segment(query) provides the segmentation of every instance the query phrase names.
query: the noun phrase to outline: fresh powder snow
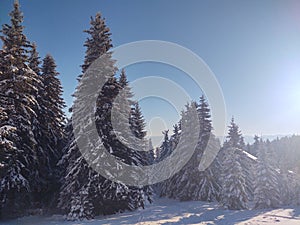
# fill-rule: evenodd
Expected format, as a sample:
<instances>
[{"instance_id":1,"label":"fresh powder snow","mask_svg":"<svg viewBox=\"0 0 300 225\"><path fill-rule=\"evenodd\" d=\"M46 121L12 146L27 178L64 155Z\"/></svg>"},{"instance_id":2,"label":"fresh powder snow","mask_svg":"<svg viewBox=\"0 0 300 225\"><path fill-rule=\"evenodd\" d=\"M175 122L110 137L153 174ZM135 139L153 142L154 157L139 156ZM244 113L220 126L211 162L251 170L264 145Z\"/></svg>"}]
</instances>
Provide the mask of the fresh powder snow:
<instances>
[{"instance_id":1,"label":"fresh powder snow","mask_svg":"<svg viewBox=\"0 0 300 225\"><path fill-rule=\"evenodd\" d=\"M135 224L140 225L153 225L182 224L221 225L231 225L235 224L240 225L252 225L257 224L262 225L266 224L283 225L296 225L300 224L300 206L295 207L288 207L276 209L248 210L226 210L219 206L218 203L210 203L198 201L190 201L184 202L163 198L155 199L154 204L148 205L144 210L140 209L132 212L128 212L107 216L96 217L96 219L79 221L66 221L61 215L56 215L49 217L33 216L25 217L0 223L0 225L98 225L102 224L111 225L131 225Z\"/></svg>"}]
</instances>

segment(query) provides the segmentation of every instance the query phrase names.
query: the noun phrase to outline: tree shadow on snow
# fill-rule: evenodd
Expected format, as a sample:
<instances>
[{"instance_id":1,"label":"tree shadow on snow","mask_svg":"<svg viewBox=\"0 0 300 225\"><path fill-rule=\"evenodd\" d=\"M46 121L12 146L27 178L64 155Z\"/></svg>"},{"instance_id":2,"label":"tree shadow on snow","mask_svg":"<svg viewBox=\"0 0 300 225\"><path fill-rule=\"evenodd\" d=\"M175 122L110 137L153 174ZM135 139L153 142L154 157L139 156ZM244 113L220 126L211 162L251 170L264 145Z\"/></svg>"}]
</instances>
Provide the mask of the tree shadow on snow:
<instances>
[{"instance_id":1,"label":"tree shadow on snow","mask_svg":"<svg viewBox=\"0 0 300 225\"><path fill-rule=\"evenodd\" d=\"M209 224L228 225L232 225L238 222L242 222L250 219L261 214L272 210L273 209L259 210L225 210L218 206L218 203L209 203L192 201L190 202L183 202L178 205L178 201L174 201L174 204L172 204L172 200L168 200L168 203L161 202L157 205L149 206L144 210L140 210L134 213L125 213L111 216L104 218L99 218L98 222L101 224L134 224L138 223L143 224L165 224L163 225L172 224L197 224L200 222L205 222Z\"/></svg>"}]
</instances>

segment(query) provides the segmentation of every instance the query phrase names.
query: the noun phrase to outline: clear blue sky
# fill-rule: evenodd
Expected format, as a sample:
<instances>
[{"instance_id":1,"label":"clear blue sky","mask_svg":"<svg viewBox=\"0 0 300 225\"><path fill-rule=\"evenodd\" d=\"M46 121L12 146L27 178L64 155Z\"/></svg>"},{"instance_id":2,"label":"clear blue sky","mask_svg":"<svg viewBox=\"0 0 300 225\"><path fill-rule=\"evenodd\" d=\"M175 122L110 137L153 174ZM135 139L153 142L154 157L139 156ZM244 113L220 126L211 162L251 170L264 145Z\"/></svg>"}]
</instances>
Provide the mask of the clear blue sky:
<instances>
[{"instance_id":1,"label":"clear blue sky","mask_svg":"<svg viewBox=\"0 0 300 225\"><path fill-rule=\"evenodd\" d=\"M99 10L106 19L107 24L111 30L114 47L130 42L147 39L154 39L174 42L190 49L200 56L209 66L215 74L223 90L229 118L234 115L241 129L244 134L300 134L300 1L292 0L210 1L204 1L190 0L186 1L164 0L115 0L111 1L97 0L32 0L28 1L20 0L21 9L24 13L25 19L26 33L30 41L36 41L41 56L50 53L55 57L64 89L64 98L70 107L72 100L71 96L77 83L76 78L81 71L79 66L82 64L85 50L83 46L86 36L82 31L88 28L90 18ZM146 104L142 102L143 111L148 122L154 116L166 117L167 126L179 119L168 105L162 106L161 102L152 99ZM128 75L131 81L143 75L154 75L163 74L167 77L180 77L180 72L166 68L161 65L138 65L133 69L128 67ZM0 7L0 24L6 23L10 20L7 15L12 9L12 0L1 0ZM176 82L185 84L192 96L197 99L201 93L189 81L182 82L181 78L173 78Z\"/></svg>"}]
</instances>

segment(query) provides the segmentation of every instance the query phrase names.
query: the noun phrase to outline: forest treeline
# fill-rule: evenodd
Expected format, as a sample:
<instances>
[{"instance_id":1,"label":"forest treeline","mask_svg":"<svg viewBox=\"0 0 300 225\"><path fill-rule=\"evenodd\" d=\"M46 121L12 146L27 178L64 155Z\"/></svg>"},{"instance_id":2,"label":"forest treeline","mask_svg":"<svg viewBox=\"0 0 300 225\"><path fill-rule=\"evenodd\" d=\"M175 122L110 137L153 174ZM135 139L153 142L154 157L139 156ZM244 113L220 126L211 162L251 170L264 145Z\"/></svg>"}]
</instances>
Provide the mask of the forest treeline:
<instances>
[{"instance_id":1,"label":"forest treeline","mask_svg":"<svg viewBox=\"0 0 300 225\"><path fill-rule=\"evenodd\" d=\"M74 102L80 103L76 114L67 119L64 111L66 106L62 96L63 90L56 67L55 59L48 53L42 60L39 55L36 43L30 41L24 33L23 16L17 0L10 15L10 23L2 25L1 35L2 45L0 52L0 219L35 214L50 214L57 213L64 214L69 220L84 219L91 219L99 215L107 215L145 207L153 201L153 195L181 200L217 201L223 206L229 209L273 208L300 203L300 136L287 137L271 141L255 136L253 144L246 144L238 126L233 117L228 128L228 136L223 144L213 133L210 108L204 96L199 93L199 100L190 102L181 113L181 117L171 133L163 130L164 140L157 149L153 149L151 141L146 139L145 123L140 106L134 99L134 94L129 87L125 69L119 71L111 57L112 40L110 31L100 13L91 18L90 27L85 31L87 38L83 45L86 49L82 66L82 74L77 76L78 82L74 95ZM99 91L91 92L84 92L87 85L92 84L97 79L93 75L85 73L93 62L101 56L105 56L106 64L99 75L104 76L107 81L100 91L96 104L95 116L96 128L106 150L125 164L137 166L146 166L160 161L171 155L181 139L181 151L191 148L190 144L181 138L184 134L182 127L194 127L195 121L201 125L195 150L191 158L180 171L168 179L157 184L140 187L136 187L109 180L98 173L89 165L79 149L73 132L76 128L78 136L86 139L86 146L92 136L78 125L73 128L72 119L89 123L85 118L88 113L84 103ZM121 127L129 122L130 134L141 140L142 147L149 151L137 151L121 142L114 131L111 116L113 106L123 118L118 121ZM218 152L208 167L202 168L202 163L212 152ZM115 98L122 93L122 101L116 103ZM197 109L197 116L193 117L192 109Z\"/></svg>"}]
</instances>

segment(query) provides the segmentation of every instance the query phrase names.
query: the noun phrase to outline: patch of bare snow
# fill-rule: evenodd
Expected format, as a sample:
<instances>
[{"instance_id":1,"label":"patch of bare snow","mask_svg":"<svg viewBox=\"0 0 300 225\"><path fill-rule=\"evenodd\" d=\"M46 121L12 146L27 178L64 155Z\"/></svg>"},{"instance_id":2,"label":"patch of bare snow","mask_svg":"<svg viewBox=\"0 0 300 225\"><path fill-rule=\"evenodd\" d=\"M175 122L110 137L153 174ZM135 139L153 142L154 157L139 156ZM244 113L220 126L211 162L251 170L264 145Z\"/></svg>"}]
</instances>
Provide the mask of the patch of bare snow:
<instances>
[{"instance_id":1,"label":"patch of bare snow","mask_svg":"<svg viewBox=\"0 0 300 225\"><path fill-rule=\"evenodd\" d=\"M141 209L131 212L122 213L109 216L101 216L89 221L68 221L64 220L63 216L58 215L50 217L32 216L4 222L0 222L0 225L82 225L135 225L165 225L169 224L182 225L190 224L209 225L231 225L235 224L240 225L274 225L296 225L300 225L300 206L294 208L290 207L278 209L252 210L226 210L218 206L218 203L211 203L196 201L181 202L169 199L162 198L160 199L156 199L154 204L149 205L143 210Z\"/></svg>"}]
</instances>

